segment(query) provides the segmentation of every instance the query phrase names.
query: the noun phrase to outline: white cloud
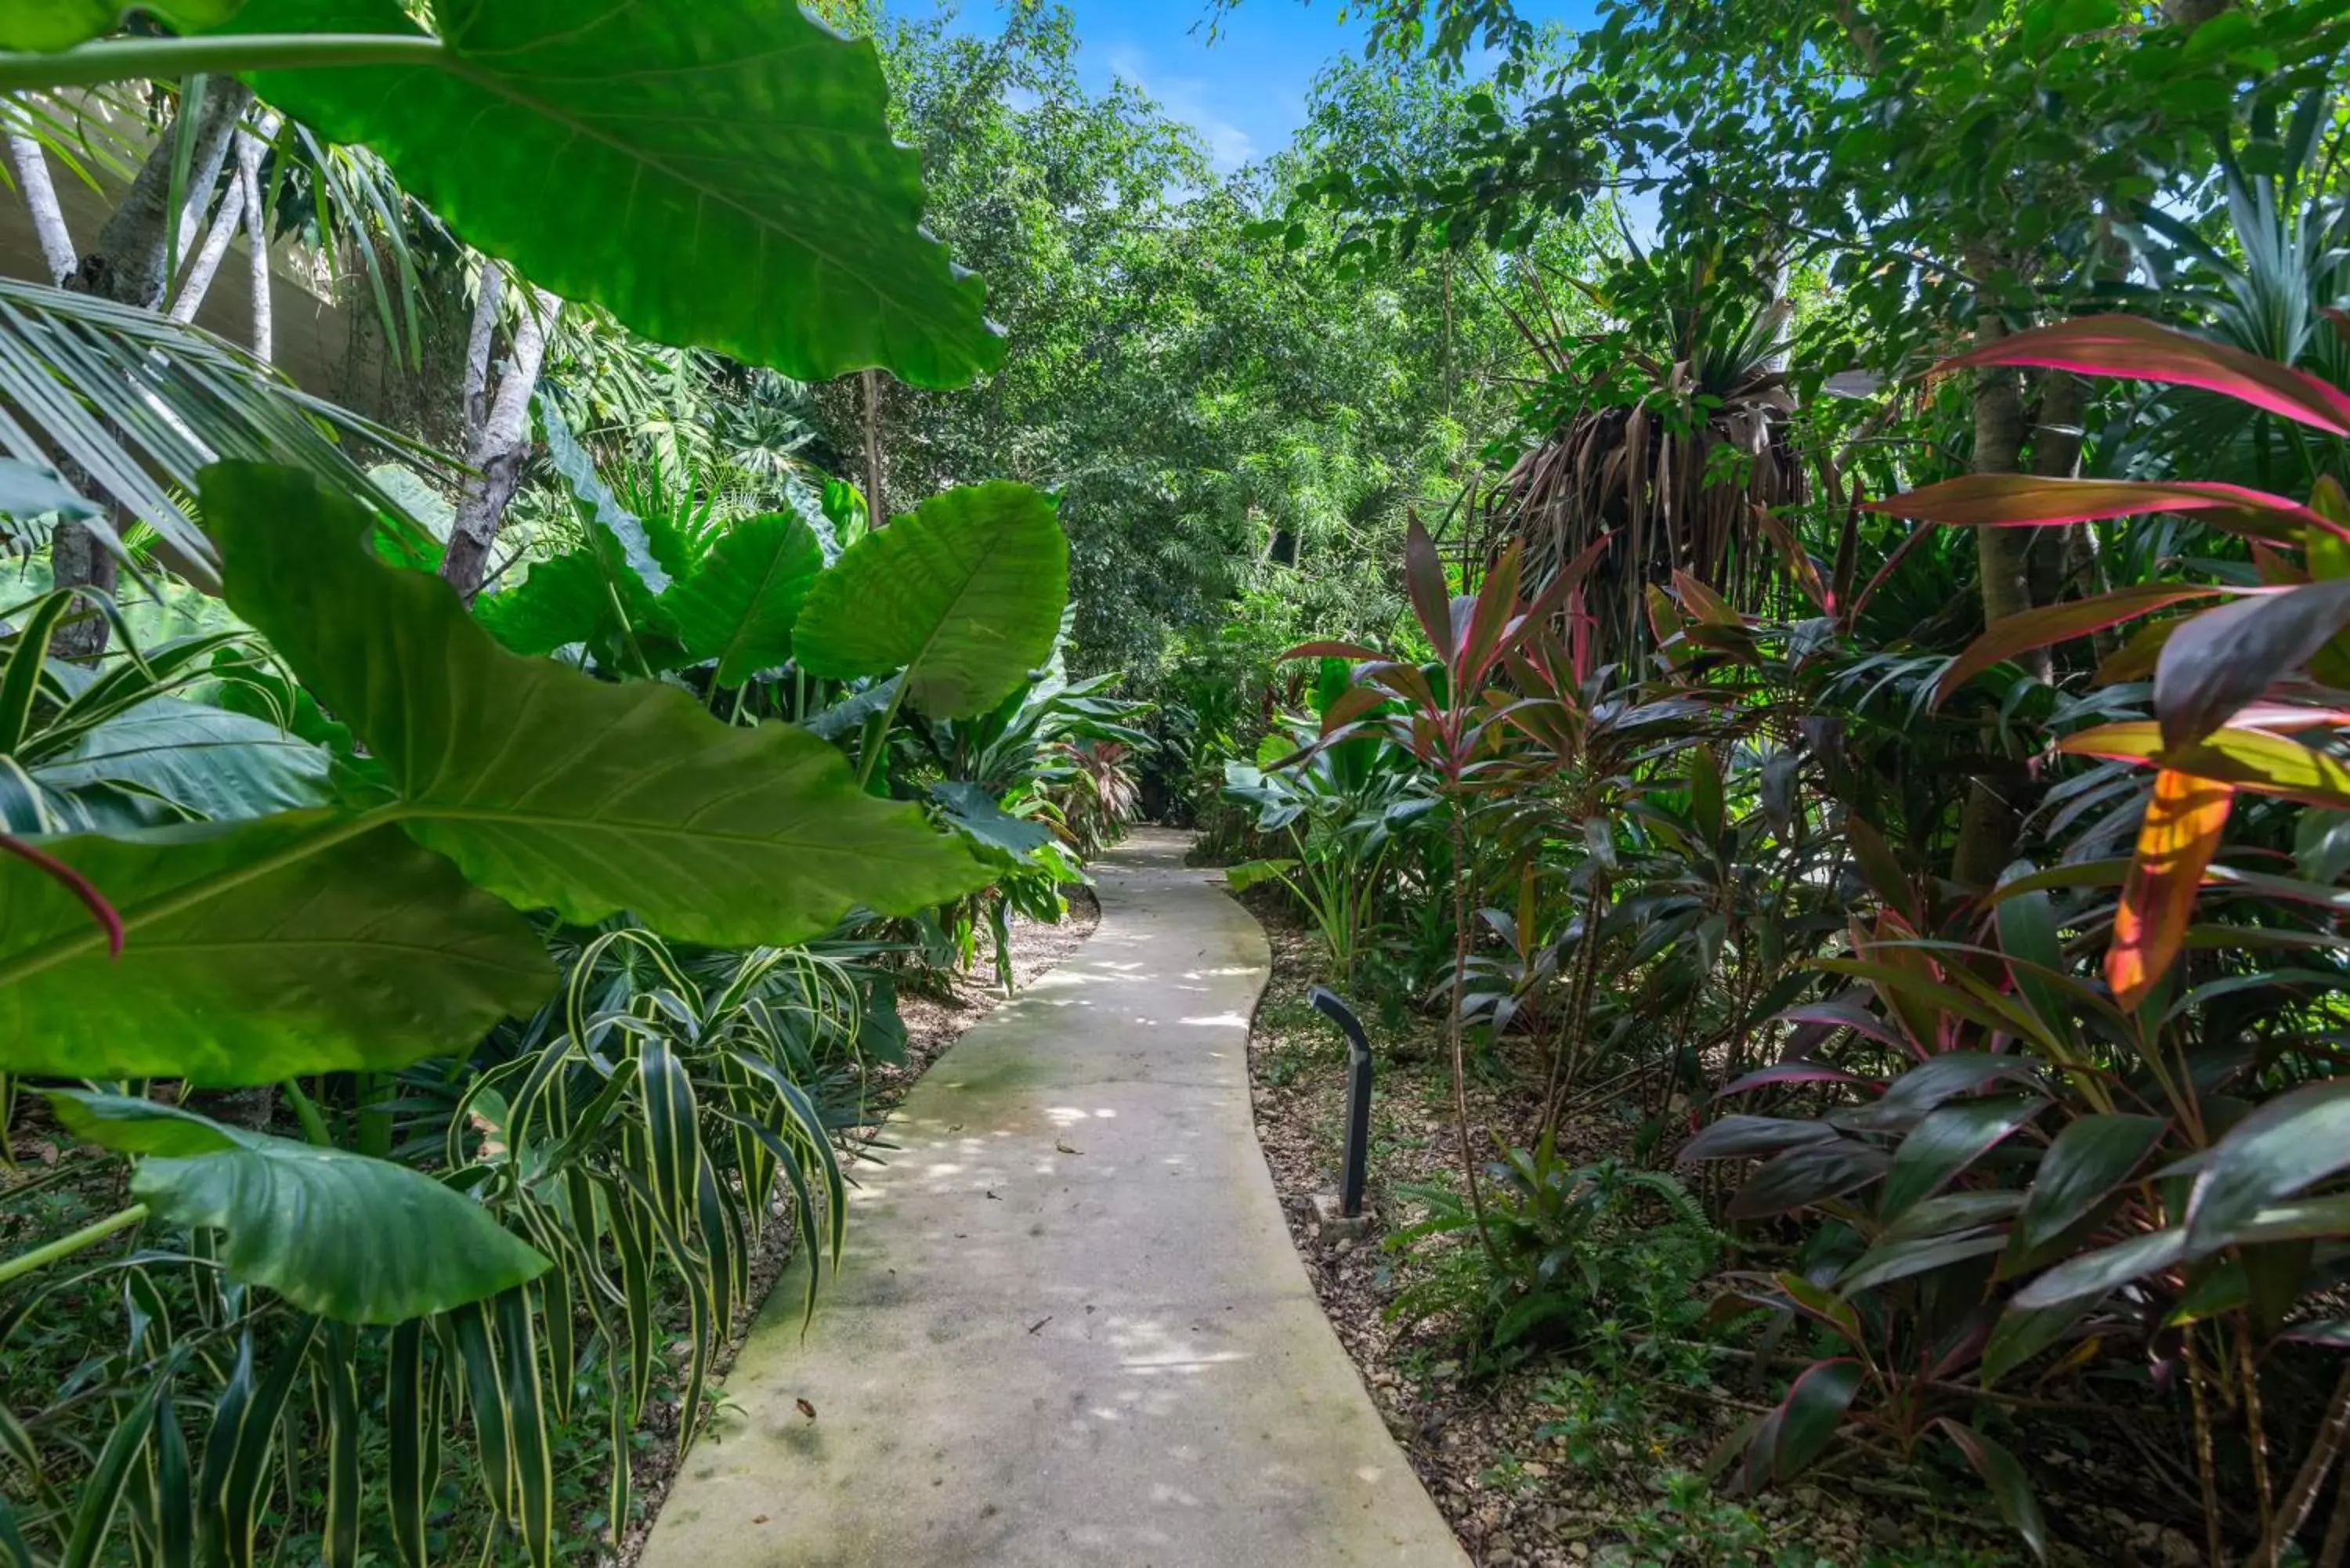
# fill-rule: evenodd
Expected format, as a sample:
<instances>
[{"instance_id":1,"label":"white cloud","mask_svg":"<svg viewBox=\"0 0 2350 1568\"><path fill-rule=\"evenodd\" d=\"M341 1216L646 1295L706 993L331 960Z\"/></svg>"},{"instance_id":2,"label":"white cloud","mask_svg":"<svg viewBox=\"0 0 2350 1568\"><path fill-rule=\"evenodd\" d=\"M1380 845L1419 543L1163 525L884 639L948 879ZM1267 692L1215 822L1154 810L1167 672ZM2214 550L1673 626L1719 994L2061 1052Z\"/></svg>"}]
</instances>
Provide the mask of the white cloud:
<instances>
[{"instance_id":1,"label":"white cloud","mask_svg":"<svg viewBox=\"0 0 2350 1568\"><path fill-rule=\"evenodd\" d=\"M1107 61L1113 75L1128 82L1159 102L1170 117L1191 126L1206 144L1212 166L1220 172L1230 172L1250 162L1257 154L1256 143L1247 131L1212 108L1215 87L1204 78L1187 76L1157 76L1144 53L1130 47L1121 46L1110 49Z\"/></svg>"}]
</instances>

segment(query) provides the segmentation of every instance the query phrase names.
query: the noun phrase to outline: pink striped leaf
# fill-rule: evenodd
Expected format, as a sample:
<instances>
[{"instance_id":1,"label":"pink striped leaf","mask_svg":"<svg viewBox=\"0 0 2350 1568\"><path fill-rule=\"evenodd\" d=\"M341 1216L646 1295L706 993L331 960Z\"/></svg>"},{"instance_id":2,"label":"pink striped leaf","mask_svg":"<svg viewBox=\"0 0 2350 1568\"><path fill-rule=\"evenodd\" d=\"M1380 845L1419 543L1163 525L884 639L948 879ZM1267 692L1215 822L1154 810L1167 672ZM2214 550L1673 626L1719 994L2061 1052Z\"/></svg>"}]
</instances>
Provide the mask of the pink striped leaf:
<instances>
[{"instance_id":1,"label":"pink striped leaf","mask_svg":"<svg viewBox=\"0 0 2350 1568\"><path fill-rule=\"evenodd\" d=\"M1977 674L2018 654L2093 633L2175 604L2213 596L2224 590L2205 587L2148 584L2023 612L1992 623L1982 635L1954 660L1937 683L1933 700L1937 706Z\"/></svg>"},{"instance_id":2,"label":"pink striped leaf","mask_svg":"<svg viewBox=\"0 0 2350 1568\"><path fill-rule=\"evenodd\" d=\"M2192 513L2215 528L2289 546L2300 546L2307 528L2350 538L2350 529L2289 498L2245 487L2213 482L2140 482L2098 479L2064 479L2003 473L1968 475L1865 504L1866 510L1954 526L2049 526L2147 513Z\"/></svg>"},{"instance_id":3,"label":"pink striped leaf","mask_svg":"<svg viewBox=\"0 0 2350 1568\"><path fill-rule=\"evenodd\" d=\"M2135 317L2111 314L2087 317L2018 333L1943 362L1940 370L1994 365L2032 366L2201 388L2339 436L2350 436L2350 395L2314 376L2236 348Z\"/></svg>"}]
</instances>

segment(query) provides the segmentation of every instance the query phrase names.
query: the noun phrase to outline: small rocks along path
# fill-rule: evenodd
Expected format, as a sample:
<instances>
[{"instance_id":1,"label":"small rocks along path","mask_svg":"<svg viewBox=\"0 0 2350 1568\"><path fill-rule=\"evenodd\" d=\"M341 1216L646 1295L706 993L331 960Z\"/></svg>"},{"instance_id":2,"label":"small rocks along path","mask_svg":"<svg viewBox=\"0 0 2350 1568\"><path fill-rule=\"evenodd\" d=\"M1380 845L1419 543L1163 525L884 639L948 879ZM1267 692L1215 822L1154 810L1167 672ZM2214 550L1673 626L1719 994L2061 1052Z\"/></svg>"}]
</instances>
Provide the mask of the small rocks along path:
<instances>
[{"instance_id":1,"label":"small rocks along path","mask_svg":"<svg viewBox=\"0 0 2350 1568\"><path fill-rule=\"evenodd\" d=\"M687 1460L644 1552L644 1568L1461 1568L1454 1537L1395 1446L1326 1320L1292 1244L1253 1128L1246 1054L1250 1016L1269 973L1263 932L1222 889L1219 873L1185 868L1181 835L1142 831L1097 867L1103 918L1093 938L1026 993L972 1028L917 1085L886 1127L879 1159L855 1168L847 1259L803 1334L797 1262L773 1293L728 1379L722 1410Z\"/></svg>"}]
</instances>

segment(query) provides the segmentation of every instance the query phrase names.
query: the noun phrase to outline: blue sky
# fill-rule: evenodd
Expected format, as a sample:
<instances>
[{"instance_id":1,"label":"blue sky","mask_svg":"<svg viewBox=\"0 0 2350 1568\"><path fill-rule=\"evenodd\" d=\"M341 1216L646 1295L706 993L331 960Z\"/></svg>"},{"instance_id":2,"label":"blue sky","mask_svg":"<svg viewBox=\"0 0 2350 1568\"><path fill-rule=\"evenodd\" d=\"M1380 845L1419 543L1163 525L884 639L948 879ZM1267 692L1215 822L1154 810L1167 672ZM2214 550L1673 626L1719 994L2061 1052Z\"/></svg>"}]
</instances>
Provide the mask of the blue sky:
<instances>
[{"instance_id":1,"label":"blue sky","mask_svg":"<svg viewBox=\"0 0 2350 1568\"><path fill-rule=\"evenodd\" d=\"M1139 84L1171 113L1198 129L1219 170L1229 170L1280 149L1304 119L1309 86L1322 66L1338 54L1359 54L1367 30L1360 23L1339 23L1337 0L1247 0L1223 17L1220 36L1211 46L1205 37L1206 0L1064 0L1076 18L1082 75L1090 87L1100 88L1118 76ZM1571 27L1589 24L1593 0L1521 0L1520 13L1534 19L1559 19ZM995 0L962 0L961 23L971 29L993 28L1001 14Z\"/></svg>"}]
</instances>

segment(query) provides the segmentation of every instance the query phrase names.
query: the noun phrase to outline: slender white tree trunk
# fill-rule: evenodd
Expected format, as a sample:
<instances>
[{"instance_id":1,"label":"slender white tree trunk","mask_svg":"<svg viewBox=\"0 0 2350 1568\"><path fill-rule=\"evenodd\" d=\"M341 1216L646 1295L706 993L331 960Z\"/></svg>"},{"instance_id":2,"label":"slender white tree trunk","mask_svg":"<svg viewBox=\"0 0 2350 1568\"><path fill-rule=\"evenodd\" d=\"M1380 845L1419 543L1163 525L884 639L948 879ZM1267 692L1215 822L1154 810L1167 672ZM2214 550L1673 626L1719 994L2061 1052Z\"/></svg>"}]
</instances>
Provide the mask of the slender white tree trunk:
<instances>
[{"instance_id":1,"label":"slender white tree trunk","mask_svg":"<svg viewBox=\"0 0 2350 1568\"><path fill-rule=\"evenodd\" d=\"M60 283L74 271L78 258L52 181L43 146L31 135L12 131L6 137L7 156L27 209L51 283Z\"/></svg>"},{"instance_id":2,"label":"slender white tree trunk","mask_svg":"<svg viewBox=\"0 0 2350 1568\"><path fill-rule=\"evenodd\" d=\"M441 574L469 604L480 588L496 534L514 494L531 446L530 408L543 362L546 335L562 303L545 289L533 289L531 306L520 314L507 362L467 457L475 472L468 478L455 516Z\"/></svg>"},{"instance_id":3,"label":"slender white tree trunk","mask_svg":"<svg viewBox=\"0 0 2350 1568\"><path fill-rule=\"evenodd\" d=\"M253 352L264 363L271 363L274 354L274 296L270 259L268 223L258 171L265 148L261 139L249 133L240 133L237 144L239 181L244 192L244 213L250 255L250 275L252 296ZM264 134L272 133L265 124Z\"/></svg>"},{"instance_id":4,"label":"slender white tree trunk","mask_svg":"<svg viewBox=\"0 0 2350 1568\"><path fill-rule=\"evenodd\" d=\"M161 309L172 269L170 247L172 165L182 130L176 124L165 132L100 232L95 247L79 257L63 287L146 310ZM251 90L231 77L212 79L188 133L192 137L188 189L210 199L237 126L253 98ZM60 523L52 537L53 576L58 587L88 586L110 593L116 585L116 560L97 535L79 523ZM61 658L88 660L104 652L109 639L109 622L92 615L62 628L53 646ZM68 470L68 482L86 482L87 477Z\"/></svg>"},{"instance_id":5,"label":"slender white tree trunk","mask_svg":"<svg viewBox=\"0 0 2350 1568\"><path fill-rule=\"evenodd\" d=\"M258 202L257 171L264 143L252 132L240 128L234 132L234 148L238 171L224 194L194 261L169 313L174 321L192 322L203 306L229 248L251 205ZM274 135L277 118L273 114L265 120L259 131L262 137Z\"/></svg>"},{"instance_id":6,"label":"slender white tree trunk","mask_svg":"<svg viewBox=\"0 0 2350 1568\"><path fill-rule=\"evenodd\" d=\"M463 433L468 452L480 438L488 416L488 390L490 364L504 289L504 271L494 263L485 259L470 333L463 394Z\"/></svg>"},{"instance_id":7,"label":"slender white tree trunk","mask_svg":"<svg viewBox=\"0 0 2350 1568\"><path fill-rule=\"evenodd\" d=\"M192 266L187 270L179 296L168 312L172 320L192 323L207 296L244 217L246 194L242 180L229 186Z\"/></svg>"}]
</instances>

